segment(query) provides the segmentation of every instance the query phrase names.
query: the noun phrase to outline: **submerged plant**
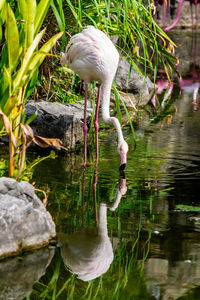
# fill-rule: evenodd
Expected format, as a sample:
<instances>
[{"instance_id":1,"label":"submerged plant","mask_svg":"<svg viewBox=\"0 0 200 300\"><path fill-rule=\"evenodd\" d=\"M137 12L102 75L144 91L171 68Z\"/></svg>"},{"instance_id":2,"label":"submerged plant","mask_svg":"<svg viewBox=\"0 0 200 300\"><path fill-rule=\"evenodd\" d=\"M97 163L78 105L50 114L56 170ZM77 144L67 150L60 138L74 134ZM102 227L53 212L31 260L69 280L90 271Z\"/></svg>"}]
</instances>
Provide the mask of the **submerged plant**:
<instances>
[{"instance_id":1,"label":"submerged plant","mask_svg":"<svg viewBox=\"0 0 200 300\"><path fill-rule=\"evenodd\" d=\"M0 66L0 108L1 113L0 128L0 134L7 132L9 136L9 176L15 176L20 168L20 164L23 160L24 152L22 148L26 146L23 142L23 131L19 124L24 123L24 108L27 97L32 93L38 73L38 69L46 56L61 36L62 32L55 35L39 48L39 44L44 36L46 29L40 30L51 2L47 0L42 0L37 3L36 0L20 0L16 3L12 2L13 10L9 2L11 1L0 0L0 39L2 44L0 49L1 53Z\"/></svg>"}]
</instances>

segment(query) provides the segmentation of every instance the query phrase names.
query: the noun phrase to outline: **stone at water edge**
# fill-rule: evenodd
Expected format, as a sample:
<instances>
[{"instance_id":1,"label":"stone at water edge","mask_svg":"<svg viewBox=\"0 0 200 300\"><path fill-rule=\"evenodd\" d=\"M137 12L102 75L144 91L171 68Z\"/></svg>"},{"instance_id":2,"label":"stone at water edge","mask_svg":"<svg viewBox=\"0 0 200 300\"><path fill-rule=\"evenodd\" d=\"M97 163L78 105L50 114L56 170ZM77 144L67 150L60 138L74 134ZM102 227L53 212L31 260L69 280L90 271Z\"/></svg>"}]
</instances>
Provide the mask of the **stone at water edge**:
<instances>
[{"instance_id":1,"label":"stone at water edge","mask_svg":"<svg viewBox=\"0 0 200 300\"><path fill-rule=\"evenodd\" d=\"M29 101L26 105L26 118L33 116L37 109L37 115L30 125L33 130L35 135L50 138L58 138L62 140L64 146L67 150L71 150L75 149L78 145L82 144L84 139L83 128L84 105L78 104L63 104L56 102L51 102L43 101L34 103L33 101ZM87 109L87 122L89 126L91 118L92 113L92 109Z\"/></svg>"},{"instance_id":2,"label":"stone at water edge","mask_svg":"<svg viewBox=\"0 0 200 300\"><path fill-rule=\"evenodd\" d=\"M14 179L3 177L0 180L0 258L19 253L24 249L39 248L47 244L56 236L55 225L49 212L45 208L40 199L35 195L33 186L27 182L23 181L19 183Z\"/></svg>"}]
</instances>

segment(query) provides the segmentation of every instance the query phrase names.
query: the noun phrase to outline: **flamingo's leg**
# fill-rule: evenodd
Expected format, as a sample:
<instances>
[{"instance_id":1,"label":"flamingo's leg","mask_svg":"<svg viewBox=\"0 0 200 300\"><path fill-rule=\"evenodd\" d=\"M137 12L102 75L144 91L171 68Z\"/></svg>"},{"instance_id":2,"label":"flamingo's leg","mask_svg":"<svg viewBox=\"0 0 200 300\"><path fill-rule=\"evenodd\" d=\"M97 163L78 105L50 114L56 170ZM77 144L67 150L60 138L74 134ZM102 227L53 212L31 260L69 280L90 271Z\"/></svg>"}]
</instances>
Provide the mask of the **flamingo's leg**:
<instances>
[{"instance_id":1,"label":"flamingo's leg","mask_svg":"<svg viewBox=\"0 0 200 300\"><path fill-rule=\"evenodd\" d=\"M177 15L173 24L166 28L165 27L165 31L168 31L172 29L178 22L180 18L181 12L181 8L184 1L185 0L181 0L178 2Z\"/></svg>"},{"instance_id":2,"label":"flamingo's leg","mask_svg":"<svg viewBox=\"0 0 200 300\"><path fill-rule=\"evenodd\" d=\"M96 105L95 116L94 123L95 131L95 135L96 151L96 158L98 161L98 131L99 127L98 120L99 107L100 101L101 88L101 84L99 84L98 91L97 101Z\"/></svg>"},{"instance_id":3,"label":"flamingo's leg","mask_svg":"<svg viewBox=\"0 0 200 300\"><path fill-rule=\"evenodd\" d=\"M195 0L195 27L196 31L198 27L198 14L197 10L198 0Z\"/></svg>"},{"instance_id":4,"label":"flamingo's leg","mask_svg":"<svg viewBox=\"0 0 200 300\"><path fill-rule=\"evenodd\" d=\"M97 165L96 165L94 173L93 186L93 198L94 204L95 220L95 225L97 228L98 224L98 220L97 209L97 204L96 193L96 189L98 177L97 170Z\"/></svg>"},{"instance_id":5,"label":"flamingo's leg","mask_svg":"<svg viewBox=\"0 0 200 300\"><path fill-rule=\"evenodd\" d=\"M83 130L84 134L84 164L86 164L87 158L87 133L88 129L87 124L87 107L88 91L88 85L89 84L85 83L85 99L84 114Z\"/></svg>"},{"instance_id":6,"label":"flamingo's leg","mask_svg":"<svg viewBox=\"0 0 200 300\"><path fill-rule=\"evenodd\" d=\"M168 0L168 21L170 24L171 16L171 11L170 10L171 2L172 1Z\"/></svg>"},{"instance_id":7,"label":"flamingo's leg","mask_svg":"<svg viewBox=\"0 0 200 300\"><path fill-rule=\"evenodd\" d=\"M163 5L163 10L162 23L163 29L165 25L166 9L166 4L165 0L164 0Z\"/></svg>"},{"instance_id":8,"label":"flamingo's leg","mask_svg":"<svg viewBox=\"0 0 200 300\"><path fill-rule=\"evenodd\" d=\"M190 3L190 7L191 15L192 27L193 29L193 5L191 1Z\"/></svg>"}]
</instances>

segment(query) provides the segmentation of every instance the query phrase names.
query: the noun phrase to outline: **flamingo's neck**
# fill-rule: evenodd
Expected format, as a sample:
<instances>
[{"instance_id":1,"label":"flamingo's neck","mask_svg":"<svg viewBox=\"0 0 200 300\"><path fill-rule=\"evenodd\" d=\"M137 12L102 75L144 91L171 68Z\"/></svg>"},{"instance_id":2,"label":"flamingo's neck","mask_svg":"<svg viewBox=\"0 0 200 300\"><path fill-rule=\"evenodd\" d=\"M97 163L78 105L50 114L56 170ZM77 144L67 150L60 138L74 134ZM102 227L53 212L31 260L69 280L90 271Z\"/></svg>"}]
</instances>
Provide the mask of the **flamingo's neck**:
<instances>
[{"instance_id":1,"label":"flamingo's neck","mask_svg":"<svg viewBox=\"0 0 200 300\"><path fill-rule=\"evenodd\" d=\"M185 0L180 0L178 4L177 13L177 15L173 24L166 28L165 27L165 31L169 31L170 30L174 27L175 27L175 26L178 22L180 18L181 12L181 8L184 1Z\"/></svg>"},{"instance_id":2,"label":"flamingo's neck","mask_svg":"<svg viewBox=\"0 0 200 300\"><path fill-rule=\"evenodd\" d=\"M101 101L101 103L102 117L105 123L112 123L115 127L117 132L118 138L118 144L124 141L123 135L122 133L121 126L118 119L114 117L110 117L110 98L112 85L112 81L110 79L102 84Z\"/></svg>"},{"instance_id":3,"label":"flamingo's neck","mask_svg":"<svg viewBox=\"0 0 200 300\"><path fill-rule=\"evenodd\" d=\"M100 203L99 212L99 223L98 228L99 234L101 237L105 237L108 238L107 221L107 207L105 203Z\"/></svg>"}]
</instances>

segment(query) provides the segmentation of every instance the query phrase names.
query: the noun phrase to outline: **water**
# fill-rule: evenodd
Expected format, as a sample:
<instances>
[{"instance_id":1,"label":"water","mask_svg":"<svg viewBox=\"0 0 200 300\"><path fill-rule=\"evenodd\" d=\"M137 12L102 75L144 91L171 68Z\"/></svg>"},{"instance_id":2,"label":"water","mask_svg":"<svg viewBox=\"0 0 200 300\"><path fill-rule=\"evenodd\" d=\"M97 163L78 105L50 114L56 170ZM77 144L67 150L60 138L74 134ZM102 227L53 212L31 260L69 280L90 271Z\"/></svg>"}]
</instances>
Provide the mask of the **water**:
<instances>
[{"instance_id":1,"label":"water","mask_svg":"<svg viewBox=\"0 0 200 300\"><path fill-rule=\"evenodd\" d=\"M94 150L89 150L89 162L85 171L82 164L83 153L60 156L54 160L46 160L37 166L32 179L38 187L48 192L48 209L52 215L57 227L58 237L56 244L20 257L2 261L0 267L1 274L7 274L0 284L0 299L30 299L148 299L200 299L200 210L195 211L186 205L200 208L200 121L200 109L194 99L193 87L182 91L176 81L172 93L159 113L159 123L152 119L152 125L137 129L137 147L133 142L129 128L123 128L130 147L125 175L118 172L119 163L115 133L107 130L101 134L100 149L100 158L97 167L94 162ZM183 61L181 73L187 78L191 78L191 66L190 48L186 48L179 59ZM185 35L186 40L191 42L191 33ZM183 205L186 211L178 209ZM177 56L182 51L178 47ZM197 84L197 78L191 82ZM96 277L93 281L84 281ZM197 64L197 56L194 63Z\"/></svg>"}]
</instances>

